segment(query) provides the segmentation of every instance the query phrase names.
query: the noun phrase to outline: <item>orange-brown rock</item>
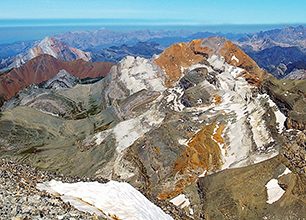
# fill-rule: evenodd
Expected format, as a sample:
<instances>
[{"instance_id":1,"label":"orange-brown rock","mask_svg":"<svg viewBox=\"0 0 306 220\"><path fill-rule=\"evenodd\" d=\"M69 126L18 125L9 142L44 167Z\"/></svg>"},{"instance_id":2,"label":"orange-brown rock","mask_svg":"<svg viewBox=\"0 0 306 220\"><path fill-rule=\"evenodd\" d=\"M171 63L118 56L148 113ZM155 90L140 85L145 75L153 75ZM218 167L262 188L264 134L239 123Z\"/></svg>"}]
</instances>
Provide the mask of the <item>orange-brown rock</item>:
<instances>
[{"instance_id":1,"label":"orange-brown rock","mask_svg":"<svg viewBox=\"0 0 306 220\"><path fill-rule=\"evenodd\" d=\"M213 55L218 55L224 57L226 62L232 65L245 69L246 71L243 75L249 83L259 86L262 81L265 73L252 59L237 46L224 38L216 37L210 37L212 38L194 40L188 43L181 43L173 45L167 49L155 60L156 64L160 66L166 73L166 85L169 87L173 86L180 78L182 76L184 68L187 68L204 60Z\"/></svg>"},{"instance_id":2,"label":"orange-brown rock","mask_svg":"<svg viewBox=\"0 0 306 220\"><path fill-rule=\"evenodd\" d=\"M49 55L41 55L31 60L24 65L18 68L15 68L7 72L0 75L0 95L5 101L11 98L15 95L22 89L32 84L38 84L48 80L55 76L59 71L63 69L73 75L82 79L87 77L92 78L104 76L109 72L113 64L112 63L100 62L95 63L87 62L83 60L77 60L69 62L62 61L55 58Z\"/></svg>"},{"instance_id":3,"label":"orange-brown rock","mask_svg":"<svg viewBox=\"0 0 306 220\"><path fill-rule=\"evenodd\" d=\"M197 181L199 175L206 171L211 171L216 170L220 168L222 164L221 151L219 144L224 144L224 140L222 136L225 126L214 124L204 126L200 131L196 133L192 139L189 142L186 148L182 154L177 160L174 165L174 173L180 175L175 175L177 179L174 185L159 194L158 198L162 200L172 198L183 192L184 189L189 185Z\"/></svg>"},{"instance_id":4,"label":"orange-brown rock","mask_svg":"<svg viewBox=\"0 0 306 220\"><path fill-rule=\"evenodd\" d=\"M195 135L188 144L185 150L181 156L176 162L174 168L175 172L183 173L188 172L192 170L194 171L198 170L201 172L215 170L219 169L222 164L221 151L219 146L213 138L214 130L217 124L213 124L209 125L206 125L197 133ZM219 134L220 132L223 130L219 130Z\"/></svg>"},{"instance_id":5,"label":"orange-brown rock","mask_svg":"<svg viewBox=\"0 0 306 220\"><path fill-rule=\"evenodd\" d=\"M217 104L221 104L222 102L222 97L219 95L214 95L214 103Z\"/></svg>"},{"instance_id":6,"label":"orange-brown rock","mask_svg":"<svg viewBox=\"0 0 306 220\"><path fill-rule=\"evenodd\" d=\"M252 59L237 46L231 42L227 40L224 44L224 45L220 51L220 55L224 57L226 62L234 66L240 67L246 70L247 71L243 76L248 82L257 86L259 86L263 80L265 75L265 73L256 63L253 59Z\"/></svg>"},{"instance_id":7,"label":"orange-brown rock","mask_svg":"<svg viewBox=\"0 0 306 220\"><path fill-rule=\"evenodd\" d=\"M166 77L166 83L165 81L166 86L170 87L172 86L179 80L183 73L183 68L185 68L189 67L194 64L198 63L203 60L203 56L195 54L193 50L191 49L190 44L184 43L181 43L173 45L164 51L155 61L155 63L161 67L165 72L167 74Z\"/></svg>"},{"instance_id":8,"label":"orange-brown rock","mask_svg":"<svg viewBox=\"0 0 306 220\"><path fill-rule=\"evenodd\" d=\"M294 120L289 117L288 117L285 123L287 129L295 129L300 130L302 131L306 129L306 122L305 124L304 120L298 121Z\"/></svg>"},{"instance_id":9,"label":"orange-brown rock","mask_svg":"<svg viewBox=\"0 0 306 220\"><path fill-rule=\"evenodd\" d=\"M225 128L225 125L224 124L220 124L217 129L215 133L213 134L213 138L219 145L220 143L220 145L225 143L224 138L222 136L223 132Z\"/></svg>"}]
</instances>

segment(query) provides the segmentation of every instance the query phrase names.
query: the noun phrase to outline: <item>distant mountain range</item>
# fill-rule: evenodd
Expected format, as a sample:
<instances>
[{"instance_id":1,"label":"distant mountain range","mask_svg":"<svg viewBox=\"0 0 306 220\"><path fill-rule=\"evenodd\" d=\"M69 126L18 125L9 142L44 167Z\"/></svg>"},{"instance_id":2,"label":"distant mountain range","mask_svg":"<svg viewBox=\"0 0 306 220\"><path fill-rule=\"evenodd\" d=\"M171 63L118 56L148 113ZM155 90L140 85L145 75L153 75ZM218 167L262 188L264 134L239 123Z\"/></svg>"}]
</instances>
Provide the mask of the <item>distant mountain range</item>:
<instances>
[{"instance_id":1,"label":"distant mountain range","mask_svg":"<svg viewBox=\"0 0 306 220\"><path fill-rule=\"evenodd\" d=\"M140 56L146 58L151 58L155 53L155 55L159 54L163 51L159 44L158 44L154 42L137 42L137 43L130 46L125 44L120 46L114 46L107 48L102 49L98 48L90 50L90 51L92 55L92 60L95 61L100 61L117 62L124 58L126 56L133 56L135 57Z\"/></svg>"},{"instance_id":2,"label":"distant mountain range","mask_svg":"<svg viewBox=\"0 0 306 220\"><path fill-rule=\"evenodd\" d=\"M231 34L204 32L191 33L188 31L136 31L124 32L105 30L74 32L70 32L45 39L40 42L20 42L15 44L3 45L0 49L2 53L2 59L0 63L0 69L5 69L19 66L27 61L41 54L48 54L54 57L65 61L69 61L77 59L83 59L87 61L114 62L119 62L124 56L139 56L147 58L160 54L165 48L172 44L180 42L187 42L193 39L217 36L225 37L233 41L238 45L263 68L278 78L286 78L287 74L291 77L305 78L304 75L306 55L306 26L296 26L250 34Z\"/></svg>"},{"instance_id":3,"label":"distant mountain range","mask_svg":"<svg viewBox=\"0 0 306 220\"><path fill-rule=\"evenodd\" d=\"M296 27L290 27L262 32L257 33L253 35L249 35L237 41L241 48L245 50L260 66L268 71L278 78L284 78L288 75L293 76L292 72L301 72L297 75L302 75L306 67L306 26L298 26Z\"/></svg>"},{"instance_id":4,"label":"distant mountain range","mask_svg":"<svg viewBox=\"0 0 306 220\"><path fill-rule=\"evenodd\" d=\"M275 46L290 47L294 46L298 47L304 51L306 48L306 27L302 25L298 26L287 27L281 29L277 29L266 31L261 32L250 35L249 35L239 40L240 44L244 47L249 46L254 50L256 51L261 50Z\"/></svg>"}]
</instances>

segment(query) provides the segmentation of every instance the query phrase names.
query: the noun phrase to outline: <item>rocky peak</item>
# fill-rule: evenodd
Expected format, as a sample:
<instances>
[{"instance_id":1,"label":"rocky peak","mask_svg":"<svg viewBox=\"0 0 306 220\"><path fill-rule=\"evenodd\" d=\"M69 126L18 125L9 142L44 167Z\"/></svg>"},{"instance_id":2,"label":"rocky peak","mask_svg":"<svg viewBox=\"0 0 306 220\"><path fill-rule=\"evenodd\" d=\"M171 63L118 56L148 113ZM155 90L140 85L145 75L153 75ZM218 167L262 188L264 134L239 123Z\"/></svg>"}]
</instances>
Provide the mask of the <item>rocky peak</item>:
<instances>
[{"instance_id":1,"label":"rocky peak","mask_svg":"<svg viewBox=\"0 0 306 220\"><path fill-rule=\"evenodd\" d=\"M197 64L205 62L214 55L217 56L223 57L227 63L244 69L243 76L252 84L259 85L263 79L264 75L264 71L260 69L256 63L236 45L229 41L224 38L218 37L213 37L205 39L194 40L188 43L182 43L176 44L170 47L163 52L154 62L161 67L167 74L166 85L170 86L174 84L182 75L184 71L184 68Z\"/></svg>"},{"instance_id":2,"label":"rocky peak","mask_svg":"<svg viewBox=\"0 0 306 220\"><path fill-rule=\"evenodd\" d=\"M31 48L26 52L18 55L14 58L11 60L11 64L7 67L10 68L19 67L26 63L28 61L38 56L46 54L54 57L55 58L65 61L71 61L81 59L85 61L90 61L91 59L91 53L87 52L85 52L76 48L70 47L66 44L55 38L51 37L47 37L42 40L43 41L38 42Z\"/></svg>"}]
</instances>

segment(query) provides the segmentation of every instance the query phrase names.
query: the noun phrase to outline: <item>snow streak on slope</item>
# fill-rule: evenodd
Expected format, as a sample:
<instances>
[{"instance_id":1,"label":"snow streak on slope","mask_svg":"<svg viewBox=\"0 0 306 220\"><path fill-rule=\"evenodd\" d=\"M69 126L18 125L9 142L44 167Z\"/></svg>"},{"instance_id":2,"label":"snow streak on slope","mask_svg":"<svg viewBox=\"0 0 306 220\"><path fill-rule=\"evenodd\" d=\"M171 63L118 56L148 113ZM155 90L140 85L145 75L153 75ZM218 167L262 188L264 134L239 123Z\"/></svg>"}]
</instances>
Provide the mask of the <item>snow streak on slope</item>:
<instances>
[{"instance_id":1,"label":"snow streak on slope","mask_svg":"<svg viewBox=\"0 0 306 220\"><path fill-rule=\"evenodd\" d=\"M142 136L147 132L151 130L153 126L158 126L163 120L164 119L162 114L155 109L152 109L143 114L138 117L129 120L123 121L118 124L114 127L113 132L115 134L117 145L117 151L120 152L132 145L136 140Z\"/></svg>"},{"instance_id":2,"label":"snow streak on slope","mask_svg":"<svg viewBox=\"0 0 306 220\"><path fill-rule=\"evenodd\" d=\"M135 58L130 56L128 56L120 62L121 74L120 79L126 87L130 92L130 95L142 90L145 89L153 91L163 91L166 89L163 84L163 80L162 77L157 70L152 64L149 60L139 57Z\"/></svg>"},{"instance_id":3,"label":"snow streak on slope","mask_svg":"<svg viewBox=\"0 0 306 220\"><path fill-rule=\"evenodd\" d=\"M267 94L263 94L265 95L261 95L267 99L270 106L270 107L274 109L275 117L276 117L276 121L278 124L278 129L280 134L284 129L285 127L286 116L279 110L277 106L270 98Z\"/></svg>"},{"instance_id":4,"label":"snow streak on slope","mask_svg":"<svg viewBox=\"0 0 306 220\"><path fill-rule=\"evenodd\" d=\"M161 209L152 203L143 195L129 184L128 183L112 181L104 184L96 182L63 183L59 181L51 180L53 181L38 184L37 187L40 190L45 190L52 194L56 193L60 194L63 200L69 202L79 210L91 213L95 213L100 215L104 214L109 217L117 217L118 219L133 220L171 220L172 217L163 212Z\"/></svg>"}]
</instances>

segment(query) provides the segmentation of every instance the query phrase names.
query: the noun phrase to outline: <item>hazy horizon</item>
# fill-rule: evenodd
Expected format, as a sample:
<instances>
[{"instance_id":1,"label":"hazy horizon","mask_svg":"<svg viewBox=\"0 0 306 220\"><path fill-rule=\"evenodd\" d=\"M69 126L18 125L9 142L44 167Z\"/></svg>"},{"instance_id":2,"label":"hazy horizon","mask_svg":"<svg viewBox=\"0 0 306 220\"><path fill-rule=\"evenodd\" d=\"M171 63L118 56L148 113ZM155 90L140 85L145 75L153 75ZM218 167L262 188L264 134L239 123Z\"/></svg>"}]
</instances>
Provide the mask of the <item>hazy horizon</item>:
<instances>
[{"instance_id":1,"label":"hazy horizon","mask_svg":"<svg viewBox=\"0 0 306 220\"><path fill-rule=\"evenodd\" d=\"M197 32L230 33L251 33L290 26L306 25L306 5L303 0L284 0L272 1L260 0L254 1L236 0L232 1L224 0L195 0L191 1L179 0L170 0L166 1L160 0L119 0L115 1L99 0L13 0L9 1L0 1L0 44L19 41L38 40L46 36L51 36L71 31L89 31L103 29L107 29L115 31L144 30L184 30Z\"/></svg>"},{"instance_id":2,"label":"hazy horizon","mask_svg":"<svg viewBox=\"0 0 306 220\"><path fill-rule=\"evenodd\" d=\"M96 19L144 19L172 21L178 20L194 24L203 24L207 25L212 24L293 24L306 22L306 5L304 0L280 0L276 1L272 0L267 1L263 0L250 1L240 0L231 1L225 0L195 0L191 1L179 0L170 0L166 1L160 0L132 0L128 1L124 0L111 1L103 0L64 0L14 0L10 1L0 1L0 9L1 7L0 19Z\"/></svg>"},{"instance_id":3,"label":"hazy horizon","mask_svg":"<svg viewBox=\"0 0 306 220\"><path fill-rule=\"evenodd\" d=\"M243 34L248 33L252 33L291 26L306 25L304 24L240 24L242 25L232 24L206 25L190 25L160 24L132 23L121 24L119 23L108 23L98 22L100 19L86 20L91 22L87 23L82 19L66 19L62 20L60 19L34 20L30 19L24 20L0 20L0 44L13 43L21 41L26 41L39 40L47 36L52 36L72 31L94 31L98 30L123 31L149 30L154 31L184 31L192 33L202 32L221 33ZM70 21L68 23L64 21Z\"/></svg>"}]
</instances>

